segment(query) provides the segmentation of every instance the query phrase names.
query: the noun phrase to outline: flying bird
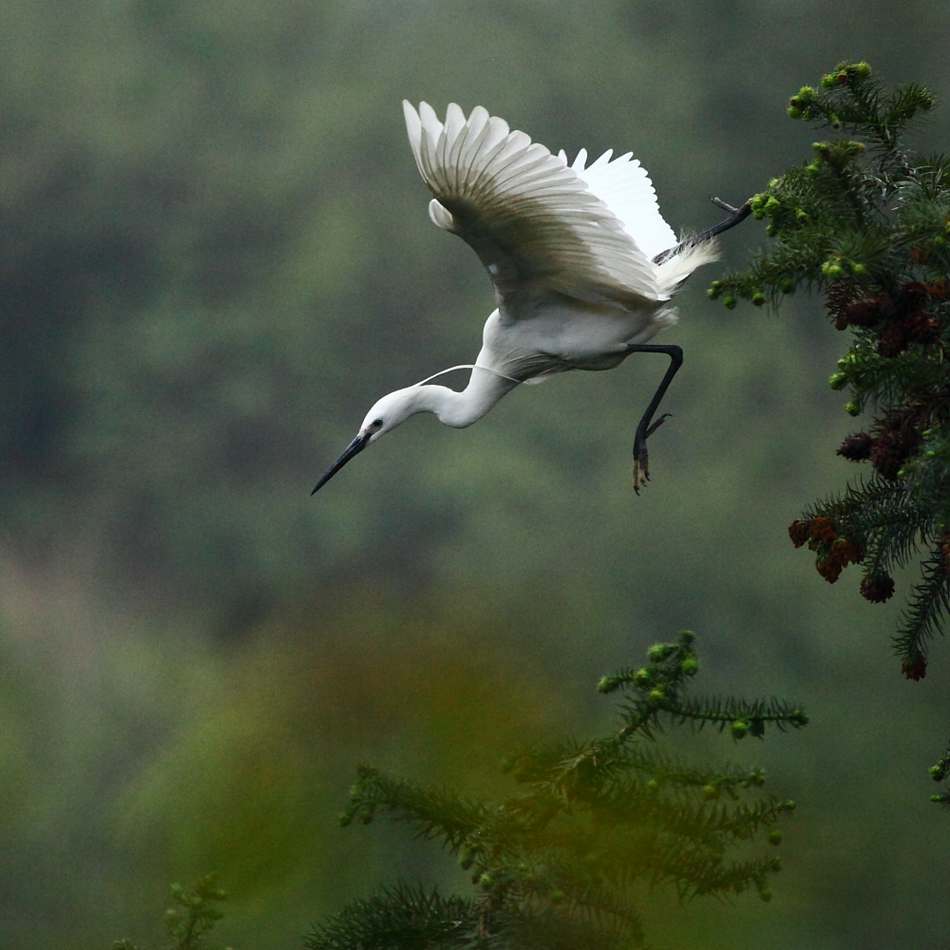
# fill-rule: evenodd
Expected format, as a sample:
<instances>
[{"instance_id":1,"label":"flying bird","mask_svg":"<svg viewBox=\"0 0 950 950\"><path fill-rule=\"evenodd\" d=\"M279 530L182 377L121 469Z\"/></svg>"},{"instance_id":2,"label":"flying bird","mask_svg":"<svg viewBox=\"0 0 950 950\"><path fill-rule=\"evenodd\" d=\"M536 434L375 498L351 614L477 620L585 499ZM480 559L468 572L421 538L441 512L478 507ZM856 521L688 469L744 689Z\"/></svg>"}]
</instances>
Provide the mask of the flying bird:
<instances>
[{"instance_id":1,"label":"flying bird","mask_svg":"<svg viewBox=\"0 0 950 950\"><path fill-rule=\"evenodd\" d=\"M461 237L472 247L487 270L494 287L496 308L487 318L476 363L441 371L414 385L386 394L371 407L352 442L314 487L314 494L354 457L416 413L431 412L445 425L462 429L480 419L513 389L570 370L606 370L618 365L633 353L660 353L671 361L635 432L633 448L633 487L637 493L649 479L647 439L669 415L653 416L682 361L681 347L647 342L678 319L671 299L694 270L717 259L714 237L749 214L748 203L737 209L713 198L731 217L702 233L680 241L660 213L654 188L644 168L629 152L615 157L610 149L590 164L583 148L570 163L563 150L556 154L477 105L467 117L455 102L447 107L444 123L425 101L417 109L403 100L407 135L420 175L433 195L428 212L434 226ZM459 392L431 381L455 369L471 369L468 385Z\"/></svg>"}]
</instances>

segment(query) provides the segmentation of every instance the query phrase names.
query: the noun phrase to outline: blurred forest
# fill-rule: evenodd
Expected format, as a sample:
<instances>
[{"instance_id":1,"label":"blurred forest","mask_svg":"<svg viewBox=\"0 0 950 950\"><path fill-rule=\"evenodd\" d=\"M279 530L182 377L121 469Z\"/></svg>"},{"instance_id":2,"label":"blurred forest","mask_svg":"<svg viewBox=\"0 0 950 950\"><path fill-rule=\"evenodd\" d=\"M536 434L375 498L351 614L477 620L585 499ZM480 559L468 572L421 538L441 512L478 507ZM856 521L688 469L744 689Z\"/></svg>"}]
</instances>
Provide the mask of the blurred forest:
<instances>
[{"instance_id":1,"label":"blurred forest","mask_svg":"<svg viewBox=\"0 0 950 950\"><path fill-rule=\"evenodd\" d=\"M834 447L854 425L825 381L844 346L814 300L798 295L778 315L717 307L703 296L711 267L681 295L682 324L657 341L681 343L687 359L664 404L675 415L651 442L652 485L637 499L630 489L631 433L666 361L637 356L610 374L575 374L517 392L478 426L456 433L423 416L364 455L313 500L308 492L380 394L475 356L492 295L473 253L431 226L403 127L400 98L485 106L551 147L634 150L649 170L672 227L702 228L721 217L709 195L738 203L809 148L808 130L784 117L786 96L843 58L866 58L889 83L920 79L946 102L950 6L925 2L730 0L716 4L618 0L573 5L527 0L448 2L89 0L4 0L0 41L0 440L0 944L7 950L103 947L122 935L153 942L168 882L216 870L232 897L220 937L244 949L296 947L314 919L396 877L454 882L457 870L394 830L340 830L334 823L359 760L425 780L490 791L500 756L537 737L605 726L591 684L681 625L701 631L706 689L795 697L812 716L808 730L762 747L718 745L715 753L767 765L773 790L799 800L773 902L677 907L656 897L654 940L674 946L832 950L947 947L946 818L928 802L927 768L948 732L950 650L938 644L925 682L901 679L889 640L903 597L876 607L845 583L831 589L789 545L785 527L804 505L844 480ZM740 266L763 231L752 221L723 237L727 265ZM924 151L950 148L950 109L942 104L925 127Z\"/></svg>"}]
</instances>

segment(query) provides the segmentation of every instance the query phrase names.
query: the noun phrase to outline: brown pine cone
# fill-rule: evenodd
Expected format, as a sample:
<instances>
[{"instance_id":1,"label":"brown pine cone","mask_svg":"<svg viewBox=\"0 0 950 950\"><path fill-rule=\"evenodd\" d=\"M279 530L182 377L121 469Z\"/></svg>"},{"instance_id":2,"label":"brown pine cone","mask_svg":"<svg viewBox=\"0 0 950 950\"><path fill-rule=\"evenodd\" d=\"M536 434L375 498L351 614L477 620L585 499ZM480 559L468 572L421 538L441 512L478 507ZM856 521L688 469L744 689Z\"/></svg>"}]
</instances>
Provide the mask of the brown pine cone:
<instances>
[{"instance_id":1,"label":"brown pine cone","mask_svg":"<svg viewBox=\"0 0 950 950\"><path fill-rule=\"evenodd\" d=\"M913 424L912 418L908 413L892 412L874 427L875 435L869 459L881 475L890 480L895 480L904 461L915 453L920 444L921 436Z\"/></svg>"},{"instance_id":2,"label":"brown pine cone","mask_svg":"<svg viewBox=\"0 0 950 950\"><path fill-rule=\"evenodd\" d=\"M788 531L791 541L796 548L800 548L810 538L811 522L809 521L795 520L789 526Z\"/></svg>"},{"instance_id":3,"label":"brown pine cone","mask_svg":"<svg viewBox=\"0 0 950 950\"><path fill-rule=\"evenodd\" d=\"M823 516L820 516L813 519L810 526L809 535L810 539L819 542L833 542L837 536L837 532L831 519Z\"/></svg>"},{"instance_id":4,"label":"brown pine cone","mask_svg":"<svg viewBox=\"0 0 950 950\"><path fill-rule=\"evenodd\" d=\"M882 603L890 599L894 592L894 581L888 574L877 574L864 577L860 586L861 595L873 603Z\"/></svg>"},{"instance_id":5,"label":"brown pine cone","mask_svg":"<svg viewBox=\"0 0 950 950\"><path fill-rule=\"evenodd\" d=\"M903 321L903 326L910 342L925 344L935 343L938 339L940 326L936 317L923 310L918 310L908 315Z\"/></svg>"},{"instance_id":6,"label":"brown pine cone","mask_svg":"<svg viewBox=\"0 0 950 950\"><path fill-rule=\"evenodd\" d=\"M919 654L911 658L905 659L902 663L902 672L906 678L918 681L926 677L927 663L925 658Z\"/></svg>"},{"instance_id":7,"label":"brown pine cone","mask_svg":"<svg viewBox=\"0 0 950 950\"><path fill-rule=\"evenodd\" d=\"M844 565L838 558L831 556L819 557L816 562L816 570L827 582L832 584L836 582L842 572Z\"/></svg>"},{"instance_id":8,"label":"brown pine cone","mask_svg":"<svg viewBox=\"0 0 950 950\"><path fill-rule=\"evenodd\" d=\"M903 442L899 434L891 433L885 433L875 440L870 455L872 463L879 473L885 478L895 481L905 457Z\"/></svg>"},{"instance_id":9,"label":"brown pine cone","mask_svg":"<svg viewBox=\"0 0 950 950\"><path fill-rule=\"evenodd\" d=\"M846 313L848 308L853 302L858 291L855 285L845 280L840 280L832 283L826 293L825 300L826 310L835 319L835 325L838 330L844 330L849 324Z\"/></svg>"},{"instance_id":10,"label":"brown pine cone","mask_svg":"<svg viewBox=\"0 0 950 950\"><path fill-rule=\"evenodd\" d=\"M902 322L893 322L886 325L881 331L877 347L879 354L886 358L894 358L906 349L908 344L908 334Z\"/></svg>"},{"instance_id":11,"label":"brown pine cone","mask_svg":"<svg viewBox=\"0 0 950 950\"><path fill-rule=\"evenodd\" d=\"M877 323L882 317L880 298L865 298L850 303L843 311L841 315L846 325L862 327L870 327Z\"/></svg>"},{"instance_id":12,"label":"brown pine cone","mask_svg":"<svg viewBox=\"0 0 950 950\"><path fill-rule=\"evenodd\" d=\"M851 540L844 537L839 537L833 543L831 549L831 556L840 562L843 567L851 563L857 563L861 561L863 557L863 552L859 546Z\"/></svg>"},{"instance_id":13,"label":"brown pine cone","mask_svg":"<svg viewBox=\"0 0 950 950\"><path fill-rule=\"evenodd\" d=\"M919 309L927 304L929 295L928 286L920 282L908 282L901 289L899 296L900 306L905 312L909 312Z\"/></svg>"},{"instance_id":14,"label":"brown pine cone","mask_svg":"<svg viewBox=\"0 0 950 950\"><path fill-rule=\"evenodd\" d=\"M861 432L849 435L843 441L837 451L837 454L851 461L860 461L867 460L870 456L873 443L873 438L867 433Z\"/></svg>"}]
</instances>

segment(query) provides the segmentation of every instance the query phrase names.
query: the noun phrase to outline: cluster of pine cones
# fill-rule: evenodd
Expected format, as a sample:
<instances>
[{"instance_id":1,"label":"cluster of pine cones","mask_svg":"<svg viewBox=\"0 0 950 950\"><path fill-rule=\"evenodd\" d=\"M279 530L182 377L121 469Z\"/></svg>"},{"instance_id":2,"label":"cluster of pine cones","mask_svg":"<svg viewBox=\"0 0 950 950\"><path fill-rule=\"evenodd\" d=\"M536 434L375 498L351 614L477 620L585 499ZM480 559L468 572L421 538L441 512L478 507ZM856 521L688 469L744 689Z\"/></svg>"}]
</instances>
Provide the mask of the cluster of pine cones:
<instances>
[{"instance_id":1,"label":"cluster of pine cones","mask_svg":"<svg viewBox=\"0 0 950 950\"><path fill-rule=\"evenodd\" d=\"M895 292L870 295L856 283L843 280L833 282L827 293L827 308L838 330L855 327L870 331L876 339L876 350L880 357L892 359L905 352L911 344L928 345L940 343L941 322L935 312L939 304L950 299L950 282L942 280L929 283L907 282ZM869 461L882 479L898 481L905 463L920 451L930 420L926 405L919 404L885 410L867 430L846 436L837 453L850 461ZM796 548L806 544L816 555L816 570L827 582L834 583L848 564L864 562L864 538L848 538L832 516L816 515L790 524L789 535ZM860 587L861 596L874 603L884 603L893 596L895 584L892 577L880 570L864 575ZM926 676L927 660L921 652L904 658L901 670L908 679L919 680ZM945 570L950 574L950 534L949 530L943 537L941 548ZM848 376L841 372L831 388L839 389Z\"/></svg>"},{"instance_id":2,"label":"cluster of pine cones","mask_svg":"<svg viewBox=\"0 0 950 950\"><path fill-rule=\"evenodd\" d=\"M950 284L942 280L929 283L907 282L895 294L883 293L873 296L865 296L856 284L845 282L835 283L827 293L827 306L839 331L851 326L876 330L878 354L890 359L905 351L910 344L932 344L938 342L940 334L940 320L928 308L935 303L950 299ZM889 480L896 480L904 462L917 452L922 442L922 431L928 423L921 412L911 408L891 409L875 422L870 432L859 432L848 436L838 449L838 454L852 461L869 460L881 476Z\"/></svg>"},{"instance_id":3,"label":"cluster of pine cones","mask_svg":"<svg viewBox=\"0 0 950 950\"><path fill-rule=\"evenodd\" d=\"M881 356L892 358L898 356L912 343L927 344L935 343L939 338L940 324L936 316L927 310L931 302L950 299L950 287L944 280L930 283L910 282L904 285L896 295L885 293L870 297L860 296L860 290L854 285L843 282L835 284L828 292L827 299L828 310L835 319L836 329L843 330L850 326L876 329L878 333L877 349Z\"/></svg>"},{"instance_id":4,"label":"cluster of pine cones","mask_svg":"<svg viewBox=\"0 0 950 950\"><path fill-rule=\"evenodd\" d=\"M845 438L838 450L838 454L851 461L869 460L881 476L889 480L896 480L904 462L916 453L922 441L920 418L914 410L890 410L880 419L876 421L870 432L854 433Z\"/></svg>"},{"instance_id":5,"label":"cluster of pine cones","mask_svg":"<svg viewBox=\"0 0 950 950\"><path fill-rule=\"evenodd\" d=\"M789 535L796 548L807 543L809 548L816 552L816 570L828 583L834 583L848 564L862 562L865 554L862 544L839 534L839 530L830 517L816 516L807 520L795 520L789 527ZM894 594L894 581L888 574L879 573L864 577L860 586L860 592L867 600L877 603L887 601Z\"/></svg>"}]
</instances>

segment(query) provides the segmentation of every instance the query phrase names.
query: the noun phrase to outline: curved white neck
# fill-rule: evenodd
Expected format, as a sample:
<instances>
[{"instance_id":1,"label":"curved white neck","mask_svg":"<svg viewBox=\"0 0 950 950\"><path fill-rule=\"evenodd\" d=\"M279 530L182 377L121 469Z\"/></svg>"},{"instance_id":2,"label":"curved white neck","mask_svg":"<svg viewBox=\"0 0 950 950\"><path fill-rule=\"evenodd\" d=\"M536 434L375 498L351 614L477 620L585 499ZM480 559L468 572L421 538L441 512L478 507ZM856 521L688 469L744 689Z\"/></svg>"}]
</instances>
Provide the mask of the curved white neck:
<instances>
[{"instance_id":1,"label":"curved white neck","mask_svg":"<svg viewBox=\"0 0 950 950\"><path fill-rule=\"evenodd\" d=\"M415 398L415 411L426 411L434 413L443 424L457 428L463 428L472 424L489 412L500 399L518 385L518 381L498 374L490 370L476 366L472 370L467 387L460 392L441 385L423 384L417 388Z\"/></svg>"}]
</instances>

